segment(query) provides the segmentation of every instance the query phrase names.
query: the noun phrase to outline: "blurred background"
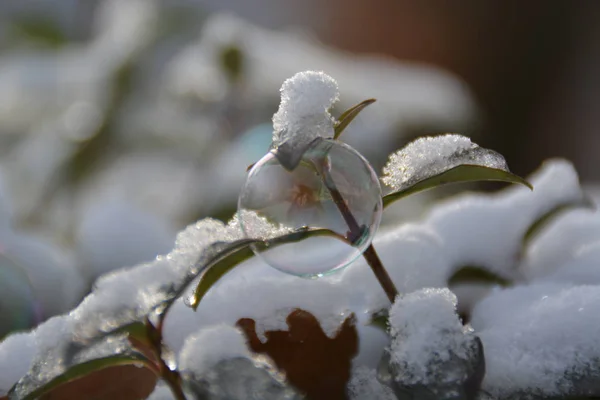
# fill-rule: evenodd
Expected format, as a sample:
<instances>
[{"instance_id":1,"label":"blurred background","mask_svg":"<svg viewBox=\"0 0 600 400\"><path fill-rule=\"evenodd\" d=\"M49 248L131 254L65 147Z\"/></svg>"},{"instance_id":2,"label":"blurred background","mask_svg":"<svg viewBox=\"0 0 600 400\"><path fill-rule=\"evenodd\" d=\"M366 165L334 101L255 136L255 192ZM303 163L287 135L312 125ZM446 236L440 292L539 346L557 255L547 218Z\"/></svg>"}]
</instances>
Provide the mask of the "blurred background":
<instances>
[{"instance_id":1,"label":"blurred background","mask_svg":"<svg viewBox=\"0 0 600 400\"><path fill-rule=\"evenodd\" d=\"M171 249L177 230L207 215L227 220L235 212L237 196L248 167L267 151L272 135L271 118L279 104L279 88L283 80L304 69L323 70L339 81L341 96L336 113L372 96L379 101L365 110L346 132L343 139L363 153L379 171L390 153L420 135L458 131L505 155L514 172L526 176L548 157L563 156L574 162L584 182L600 181L599 149L600 99L600 1L521 1L279 0L6 0L0 2L0 291L0 337L11 330L27 328L42 320L73 307L90 289L97 275L148 260ZM387 221L416 219L433 199L452 192L439 190L397 203L388 213Z\"/></svg>"}]
</instances>

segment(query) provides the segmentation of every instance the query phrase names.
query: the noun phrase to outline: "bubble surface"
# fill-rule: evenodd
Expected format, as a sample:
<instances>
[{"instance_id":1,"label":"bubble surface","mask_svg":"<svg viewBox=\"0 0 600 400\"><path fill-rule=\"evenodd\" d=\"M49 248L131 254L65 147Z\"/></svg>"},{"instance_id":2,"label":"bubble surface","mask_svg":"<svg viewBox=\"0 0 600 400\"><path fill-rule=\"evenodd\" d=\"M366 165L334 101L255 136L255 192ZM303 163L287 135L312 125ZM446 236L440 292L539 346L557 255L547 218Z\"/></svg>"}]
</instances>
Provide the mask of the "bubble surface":
<instances>
[{"instance_id":1,"label":"bubble surface","mask_svg":"<svg viewBox=\"0 0 600 400\"><path fill-rule=\"evenodd\" d=\"M253 238L253 223L257 216L271 224L273 229L286 229L319 228L332 230L336 236L319 236L268 248L256 246L252 250L269 265L284 272L299 276L312 277L326 274L347 266L363 253L370 244L381 220L382 209L381 190L377 176L368 162L356 151L349 146L333 140L322 140L305 153L300 164L292 171L286 170L272 153L265 155L250 171L238 201L238 215L242 230L247 237Z\"/></svg>"}]
</instances>

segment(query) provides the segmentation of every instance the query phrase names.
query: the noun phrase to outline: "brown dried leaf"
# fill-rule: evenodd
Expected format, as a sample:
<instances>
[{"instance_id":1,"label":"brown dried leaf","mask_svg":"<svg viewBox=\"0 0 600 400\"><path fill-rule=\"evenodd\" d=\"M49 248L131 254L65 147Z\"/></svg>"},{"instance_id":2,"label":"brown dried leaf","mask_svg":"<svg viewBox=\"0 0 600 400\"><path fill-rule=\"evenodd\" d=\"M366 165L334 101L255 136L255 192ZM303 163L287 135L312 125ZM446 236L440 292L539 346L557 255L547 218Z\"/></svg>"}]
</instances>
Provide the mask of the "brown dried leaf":
<instances>
[{"instance_id":1,"label":"brown dried leaf","mask_svg":"<svg viewBox=\"0 0 600 400\"><path fill-rule=\"evenodd\" d=\"M144 399L150 395L154 389L158 379L157 375L150 369L144 366L140 367L133 365L121 365L103 369L62 385L39 398L43 400L135 400Z\"/></svg>"},{"instance_id":2,"label":"brown dried leaf","mask_svg":"<svg viewBox=\"0 0 600 400\"><path fill-rule=\"evenodd\" d=\"M304 393L309 399L316 400L325 399L329 400L346 399L346 386L349 380L351 372L351 362L358 351L358 335L355 325L355 318L353 314L344 321L334 338L330 338L326 335L317 319L310 313L300 309L296 309L287 317L288 331L267 331L265 335L268 341L262 343L256 333L256 321L247 318L241 319L237 323L247 338L249 348L256 353L268 355L279 369L285 373L288 382Z\"/></svg>"}]
</instances>

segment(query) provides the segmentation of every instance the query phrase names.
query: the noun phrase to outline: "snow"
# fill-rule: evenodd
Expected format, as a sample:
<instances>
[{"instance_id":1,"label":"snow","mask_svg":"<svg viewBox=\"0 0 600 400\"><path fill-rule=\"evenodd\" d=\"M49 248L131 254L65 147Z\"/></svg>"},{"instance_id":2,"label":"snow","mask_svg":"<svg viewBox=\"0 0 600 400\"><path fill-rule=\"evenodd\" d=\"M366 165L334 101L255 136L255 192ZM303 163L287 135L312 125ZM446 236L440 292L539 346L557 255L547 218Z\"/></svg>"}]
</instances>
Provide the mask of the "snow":
<instances>
[{"instance_id":1,"label":"snow","mask_svg":"<svg viewBox=\"0 0 600 400\"><path fill-rule=\"evenodd\" d=\"M92 360L120 354L128 354L132 353L127 337L123 335L116 335L96 342L87 346L79 346L75 340L74 329L75 321L71 314L55 316L41 324L29 333L10 336L0 343L0 367L2 371L0 379L0 394L4 394L9 389L18 381L14 394L15 398L23 398L33 391L64 373L71 367Z\"/></svg>"},{"instance_id":2,"label":"snow","mask_svg":"<svg viewBox=\"0 0 600 400\"><path fill-rule=\"evenodd\" d=\"M522 267L525 274L530 280L543 277L555 271L573 258L577 258L579 250L600 240L600 215L596 210L579 209L563 213L555 218L545 229L532 239L527 249Z\"/></svg>"},{"instance_id":3,"label":"snow","mask_svg":"<svg viewBox=\"0 0 600 400\"><path fill-rule=\"evenodd\" d=\"M483 342L486 355L486 374L483 388L499 398L508 398L519 392L534 393L545 396L565 395L577 390L578 379L585 388L585 382L600 373L597 366L600 350L597 339L600 332L600 325L597 321L600 301L600 287L589 285L566 287L555 284L536 284L528 286L521 286L496 292L481 302L474 310L473 326Z\"/></svg>"},{"instance_id":4,"label":"snow","mask_svg":"<svg viewBox=\"0 0 600 400\"><path fill-rule=\"evenodd\" d=\"M277 156L282 165L290 170L297 166L303 154L309 147L313 140L319 137L328 139L333 138L335 119L328 111L337 100L339 95L336 81L322 72L306 71L298 73L284 82L281 88L281 100L279 108L273 117L273 133L272 148L277 150Z\"/></svg>"},{"instance_id":5,"label":"snow","mask_svg":"<svg viewBox=\"0 0 600 400\"><path fill-rule=\"evenodd\" d=\"M28 372L32 360L36 350L33 333L17 333L8 337L0 343L0 396L6 395L9 389L23 376Z\"/></svg>"},{"instance_id":6,"label":"snow","mask_svg":"<svg viewBox=\"0 0 600 400\"><path fill-rule=\"evenodd\" d=\"M148 398L147 400L176 400L171 391L167 386L162 385L158 384L155 389Z\"/></svg>"},{"instance_id":7,"label":"snow","mask_svg":"<svg viewBox=\"0 0 600 400\"><path fill-rule=\"evenodd\" d=\"M333 136L333 118L328 111L339 98L339 91L337 83L333 78L323 72L311 71L304 71L296 74L284 82L280 90L281 94L281 100L279 108L273 119L274 132L273 141L276 145L298 134L329 138ZM313 118L320 121L319 126L309 130L313 126L307 126L306 121Z\"/></svg>"},{"instance_id":8,"label":"snow","mask_svg":"<svg viewBox=\"0 0 600 400\"><path fill-rule=\"evenodd\" d=\"M179 368L184 373L188 372L200 377L221 361L238 357L244 357L252 359L251 354L246 345L246 341L240 330L231 326L219 324L203 329L187 338L183 347L179 355Z\"/></svg>"},{"instance_id":9,"label":"snow","mask_svg":"<svg viewBox=\"0 0 600 400\"><path fill-rule=\"evenodd\" d=\"M505 290L494 289L489 296L475 305L471 323L485 345L488 368L485 388L498 395L510 390L526 390L530 384L549 393L566 393L572 386L564 371L589 374L584 365L600 355L591 340L599 334L593 322L600 293L597 286L570 287L595 275L594 260L598 247L594 229L586 229L594 220L589 211L571 211L555 221L531 243L532 249L548 232L564 230L565 223L570 221L572 232L587 232L556 250L571 256L558 261L555 274L564 273L565 278L546 276L547 282L527 286L514 270L521 262L509 254L519 254L523 234L529 224L558 204L580 198L581 194L575 174L567 162L548 163L533 179L537 189L533 193L521 188L510 188L496 195L467 195L445 202L419 223L409 224L378 234L374 243L384 264L403 295L392 308L390 317L392 345L381 331L366 325L372 313L387 306L387 300L364 261L360 260L340 273L316 280L308 280L280 273L254 258L230 273L207 294L196 313L185 307L180 299L166 319L165 340L178 354L182 370L200 373L219 363L240 357L251 358L240 332L233 326L239 317L255 318L259 335L266 330L287 329L285 318L294 307L304 308L316 316L329 336L333 336L341 323L352 311L357 315L360 346L349 394L358 399L378 391L385 397L390 391L377 382L374 370L386 346L390 346L393 364L400 366L395 377L405 384L428 384L436 365L453 357L468 358L473 333L462 325L455 314L456 298L448 289L421 289L425 287L444 287L453 270L462 263L477 260L515 277L521 286ZM105 275L96 282L94 292L68 316L52 319L28 336L14 336L0 345L1 360L8 360L24 347L31 355L18 360L24 363L2 382L3 388L26 368L31 359L48 361L37 378L48 379L66 368L62 344L70 342L74 331L80 340L138 319L168 296L165 288L177 282L191 269L201 252L213 242L241 239L238 219L226 224L208 218L190 226L179 234L173 251L151 262ZM124 349L124 343L118 338L79 356L78 360ZM549 245L541 252L551 252L553 247Z\"/></svg>"},{"instance_id":10,"label":"snow","mask_svg":"<svg viewBox=\"0 0 600 400\"><path fill-rule=\"evenodd\" d=\"M284 82L281 88L281 100L279 108L273 117L273 146L276 147L287 141L294 141L301 137L303 141L308 141L317 137L332 138L334 134L333 128L335 120L329 111L333 104L338 100L339 94L337 83L334 79L322 72L310 71L298 73Z\"/></svg>"},{"instance_id":11,"label":"snow","mask_svg":"<svg viewBox=\"0 0 600 400\"><path fill-rule=\"evenodd\" d=\"M401 191L425 179L439 174L462 164L478 165L491 168L507 170L507 165L504 159L500 154L481 148L465 136L454 134L418 138L400 150L390 155L389 159L383 170L384 175L382 179L383 183L396 191Z\"/></svg>"},{"instance_id":12,"label":"snow","mask_svg":"<svg viewBox=\"0 0 600 400\"><path fill-rule=\"evenodd\" d=\"M563 263L556 271L544 276L539 279L541 281L547 281L565 284L582 285L587 284L600 285L600 267L599 263L600 257L600 240L592 243L576 247L576 249L570 249L569 253L571 258Z\"/></svg>"},{"instance_id":13,"label":"snow","mask_svg":"<svg viewBox=\"0 0 600 400\"><path fill-rule=\"evenodd\" d=\"M378 400L397 400L391 389L377 381L377 375L376 370L362 366L353 369L351 378L348 387L348 392L350 400L369 400L373 399Z\"/></svg>"},{"instance_id":14,"label":"snow","mask_svg":"<svg viewBox=\"0 0 600 400\"><path fill-rule=\"evenodd\" d=\"M399 365L398 374L393 378L407 386L421 384L421 385L440 384L444 373L443 366L454 358L462 360L467 360L472 357L470 345L472 338L471 331L463 326L456 313L457 300L453 293L446 289L424 289L403 296L399 296L390 310L389 320L392 343L390 348L391 364Z\"/></svg>"},{"instance_id":15,"label":"snow","mask_svg":"<svg viewBox=\"0 0 600 400\"><path fill-rule=\"evenodd\" d=\"M521 280L523 273L518 267L523 255L523 238L529 227L540 218L558 206L571 203L580 203L585 195L579 186L577 174L569 162L561 160L551 160L546 163L528 179L535 188L533 192L524 187L512 186L498 193L490 195L482 194L465 194L439 204L432 210L425 223L443 239L446 259L453 270L469 265L481 267L510 280Z\"/></svg>"}]
</instances>

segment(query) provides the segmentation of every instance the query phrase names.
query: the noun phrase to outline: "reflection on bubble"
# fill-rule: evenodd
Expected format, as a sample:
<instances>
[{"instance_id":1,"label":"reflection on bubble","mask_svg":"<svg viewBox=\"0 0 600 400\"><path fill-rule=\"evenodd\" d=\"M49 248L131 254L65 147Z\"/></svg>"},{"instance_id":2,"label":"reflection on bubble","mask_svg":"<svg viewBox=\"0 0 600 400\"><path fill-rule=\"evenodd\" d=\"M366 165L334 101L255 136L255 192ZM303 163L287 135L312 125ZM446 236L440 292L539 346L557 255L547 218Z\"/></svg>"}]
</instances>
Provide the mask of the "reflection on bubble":
<instances>
[{"instance_id":1,"label":"reflection on bubble","mask_svg":"<svg viewBox=\"0 0 600 400\"><path fill-rule=\"evenodd\" d=\"M382 211L381 190L377 176L367 161L351 147L336 141L324 140L308 151L299 166L292 171L284 169L272 153L267 154L251 170L238 200L238 214L243 232L249 237L254 230L249 219L245 219L243 215L258 215L272 224L274 229L282 228L299 229L304 227L329 229L346 238L346 242L332 237L321 236L271 248L254 248L255 253L273 267L285 272L300 276L318 276L345 267L357 258L369 245L379 225Z\"/></svg>"},{"instance_id":2,"label":"reflection on bubble","mask_svg":"<svg viewBox=\"0 0 600 400\"><path fill-rule=\"evenodd\" d=\"M0 254L0 338L11 332L21 330L28 329L36 325L40 320L40 314L38 305L35 299L34 294L27 275L21 267L4 254Z\"/></svg>"}]
</instances>

